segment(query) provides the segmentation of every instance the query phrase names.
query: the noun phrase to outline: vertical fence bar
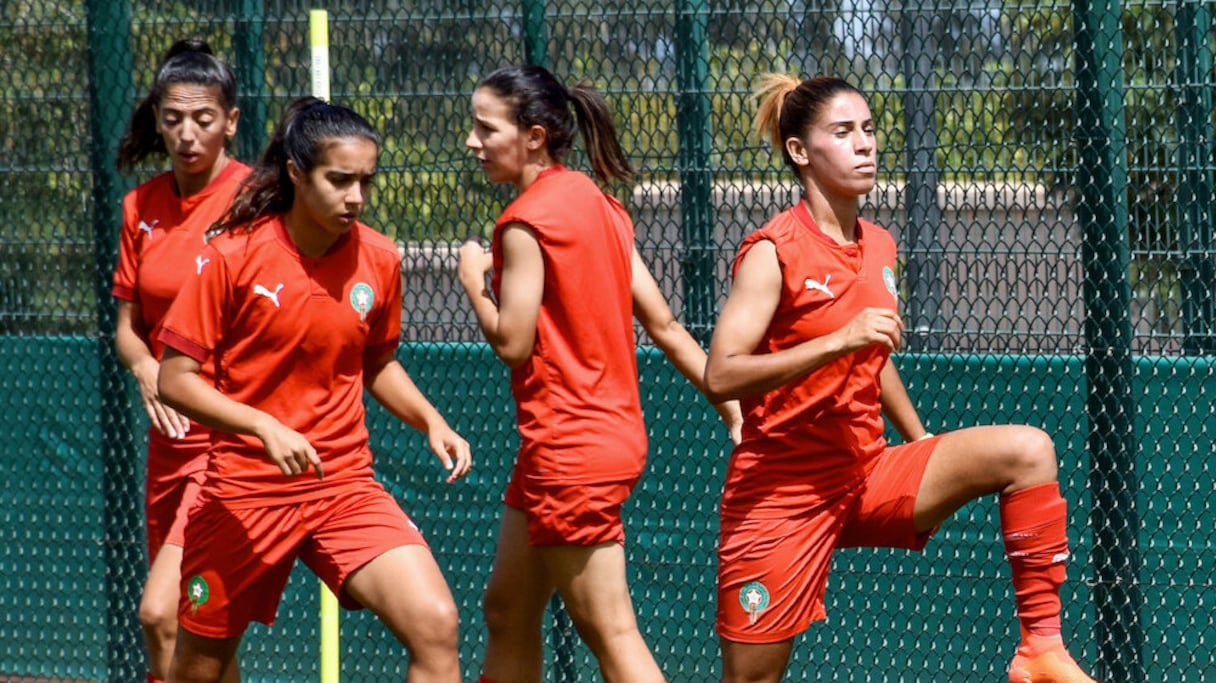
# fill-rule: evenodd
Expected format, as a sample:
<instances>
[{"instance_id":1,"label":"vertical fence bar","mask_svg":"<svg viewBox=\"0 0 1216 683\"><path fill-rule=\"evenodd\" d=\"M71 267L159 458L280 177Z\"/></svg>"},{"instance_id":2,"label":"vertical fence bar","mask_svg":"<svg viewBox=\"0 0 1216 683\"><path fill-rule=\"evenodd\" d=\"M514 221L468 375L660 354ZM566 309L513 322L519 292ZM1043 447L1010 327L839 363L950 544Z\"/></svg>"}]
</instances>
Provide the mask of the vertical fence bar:
<instances>
[{"instance_id":1,"label":"vertical fence bar","mask_svg":"<svg viewBox=\"0 0 1216 683\"><path fill-rule=\"evenodd\" d=\"M1178 195L1179 227L1179 247L1182 253L1180 273L1184 327L1183 351L1188 354L1210 354L1216 351L1216 304L1213 299L1216 288L1216 268L1212 221L1213 180L1211 171L1204 166L1213 160L1211 136L1212 101L1209 76L1212 72L1212 55L1209 36L1213 19L1209 0L1181 0L1176 11L1175 25L1178 59L1175 75L1177 98L1176 121L1180 136L1177 162L1180 178Z\"/></svg>"},{"instance_id":2,"label":"vertical fence bar","mask_svg":"<svg viewBox=\"0 0 1216 683\"><path fill-rule=\"evenodd\" d=\"M1094 534L1093 564L1096 577L1093 594L1097 615L1094 633L1099 650L1098 680L1143 681L1140 571L1137 458L1133 419L1129 266L1126 127L1123 109L1123 93L1121 6L1117 0L1074 0L1077 84L1076 137L1079 148L1077 218L1083 231L1082 258L1085 269L1083 285L1086 313L1084 330L1088 348L1085 361L1089 430L1091 514L1089 522Z\"/></svg>"},{"instance_id":3,"label":"vertical fence bar","mask_svg":"<svg viewBox=\"0 0 1216 683\"><path fill-rule=\"evenodd\" d=\"M682 316L687 329L703 346L708 344L714 321L716 298L714 223L712 176L709 167L712 142L710 131L710 102L708 92L708 0L676 0L677 107L678 167L681 186L681 239L684 249L681 264L684 296Z\"/></svg>"},{"instance_id":4,"label":"vertical fence bar","mask_svg":"<svg viewBox=\"0 0 1216 683\"><path fill-rule=\"evenodd\" d=\"M576 634L569 616L560 597L555 594L550 600L548 608L551 619L550 636L553 647L553 666L556 680L560 683L574 683L579 679L575 665ZM548 68L546 0L521 0L524 20L524 36L525 58L527 63Z\"/></svg>"},{"instance_id":5,"label":"vertical fence bar","mask_svg":"<svg viewBox=\"0 0 1216 683\"><path fill-rule=\"evenodd\" d=\"M239 103L241 115L237 136L238 140L237 157L248 162L255 161L265 143L267 114L266 100L265 53L263 46L263 29L264 9L262 0L234 0L234 39L236 74L240 94Z\"/></svg>"},{"instance_id":6,"label":"vertical fence bar","mask_svg":"<svg viewBox=\"0 0 1216 683\"><path fill-rule=\"evenodd\" d=\"M144 567L141 538L140 459L133 436L124 372L114 347L116 328L116 305L110 293L111 277L118 258L118 236L121 219L121 201L127 187L116 169L117 149L133 100L133 57L130 42L130 4L106 0L89 0L86 7L89 80L92 188L96 307L99 329L98 339L102 474L107 653L108 680L125 683L145 678L142 638L136 619Z\"/></svg>"},{"instance_id":7,"label":"vertical fence bar","mask_svg":"<svg viewBox=\"0 0 1216 683\"><path fill-rule=\"evenodd\" d=\"M937 235L942 218L937 202L938 183L935 91L933 58L938 52L932 22L936 16L936 10L905 6L900 12L902 66L906 87L903 97L906 129L905 146L908 168L904 197L905 207L904 244L907 257L907 299L905 308L908 325L907 352L930 352L940 349L940 337L932 331L939 328L939 309L941 301L940 254Z\"/></svg>"},{"instance_id":8,"label":"vertical fence bar","mask_svg":"<svg viewBox=\"0 0 1216 683\"><path fill-rule=\"evenodd\" d=\"M524 18L525 56L527 63L548 68L548 46L546 12L546 5L545 0L522 0L522 6Z\"/></svg>"}]
</instances>

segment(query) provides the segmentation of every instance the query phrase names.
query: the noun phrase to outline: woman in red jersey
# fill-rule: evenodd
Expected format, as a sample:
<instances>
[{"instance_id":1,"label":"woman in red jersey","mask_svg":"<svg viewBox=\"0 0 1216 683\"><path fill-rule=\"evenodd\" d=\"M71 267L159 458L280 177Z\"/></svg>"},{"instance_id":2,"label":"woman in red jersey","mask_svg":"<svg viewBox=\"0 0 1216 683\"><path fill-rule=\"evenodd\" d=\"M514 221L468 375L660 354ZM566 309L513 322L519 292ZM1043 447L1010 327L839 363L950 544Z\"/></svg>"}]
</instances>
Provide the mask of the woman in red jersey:
<instances>
[{"instance_id":1,"label":"woman in red jersey","mask_svg":"<svg viewBox=\"0 0 1216 683\"><path fill-rule=\"evenodd\" d=\"M223 214L250 168L228 156L225 146L237 129L236 82L231 70L202 41L180 40L170 48L150 90L133 115L119 151L118 167L128 172L149 155L167 155L173 168L138 186L124 198L120 258L113 280L113 295L118 299L117 354L136 379L150 423L145 498L149 568L139 612L149 659L148 681L160 681L166 676L176 636L184 514L196 496L206 464L209 431L185 418L160 400L156 384L162 347L157 338L163 318L188 273L194 272L206 229ZM214 377L210 363L201 370L204 378ZM234 666L229 681L240 678Z\"/></svg>"},{"instance_id":2,"label":"woman in red jersey","mask_svg":"<svg viewBox=\"0 0 1216 683\"><path fill-rule=\"evenodd\" d=\"M250 621L270 624L297 556L332 589L347 609L370 608L409 651L408 681L458 683L457 605L420 531L374 477L362 399L364 389L395 416L424 433L454 482L471 469L469 447L416 387L394 355L400 339L402 283L396 243L358 221L376 168L379 137L367 121L351 110L309 97L292 103L249 180L202 253L197 270L171 308L159 337L166 347L159 377L160 396L171 406L213 429L207 479L186 524L178 639L169 677L171 683L219 681ZM210 358L217 368L214 387L200 373Z\"/></svg>"},{"instance_id":3,"label":"woman in red jersey","mask_svg":"<svg viewBox=\"0 0 1216 683\"><path fill-rule=\"evenodd\" d=\"M1065 502L1059 493L1055 452L1049 435L1027 425L974 427L936 436L926 433L889 356L899 348L903 326L897 312L896 247L888 232L858 216L859 201L874 187L876 171L875 125L863 94L843 80L823 76L807 80L770 74L761 80L757 124L801 180L803 199L744 240L734 264L734 281L711 341L705 381L712 398L740 398L744 415L742 439L731 456L721 507L717 625L723 653L723 682L781 680L796 636L825 615L824 594L832 552L841 547L878 546L922 550L934 530L965 503L987 494L999 493L1001 525L1011 569L1022 638L1009 670L1010 682L1091 682L1068 654L1061 639L1059 591L1068 555ZM892 447L883 440L884 413L907 443Z\"/></svg>"},{"instance_id":4,"label":"woman in red jersey","mask_svg":"<svg viewBox=\"0 0 1216 683\"><path fill-rule=\"evenodd\" d=\"M561 164L581 128L594 172L602 180L627 178L632 172L621 151L605 100L590 84L566 88L542 67L523 66L500 69L479 82L472 97L472 129L466 143L491 181L514 185L519 194L496 222L490 255L476 242L467 242L460 252L459 275L489 345L509 368L522 444L506 495L495 560L483 603L489 635L481 682L535 683L542 677L542 618L553 591L560 594L578 632L596 656L605 681L641 683L664 679L638 629L626 581L620 508L643 473L648 442L639 399L633 315L683 374L699 386L706 358L702 349L676 320L634 246L633 224L622 204L600 190L592 179ZM738 405L732 402L718 408L729 425L739 424Z\"/></svg>"}]
</instances>

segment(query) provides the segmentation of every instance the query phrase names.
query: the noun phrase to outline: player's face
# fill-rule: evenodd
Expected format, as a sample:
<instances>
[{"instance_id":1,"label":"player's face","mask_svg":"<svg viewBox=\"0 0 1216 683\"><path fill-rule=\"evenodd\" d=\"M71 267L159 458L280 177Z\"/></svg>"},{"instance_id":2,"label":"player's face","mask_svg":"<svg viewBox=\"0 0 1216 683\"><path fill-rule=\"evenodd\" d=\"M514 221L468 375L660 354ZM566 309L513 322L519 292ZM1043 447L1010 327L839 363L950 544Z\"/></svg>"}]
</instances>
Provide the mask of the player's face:
<instances>
[{"instance_id":1,"label":"player's face","mask_svg":"<svg viewBox=\"0 0 1216 683\"><path fill-rule=\"evenodd\" d=\"M164 141L175 171L179 177L201 176L209 180L222 165L226 143L236 132L239 109L224 110L219 86L208 86L180 83L170 85L156 108L157 129Z\"/></svg>"},{"instance_id":2,"label":"player's face","mask_svg":"<svg viewBox=\"0 0 1216 683\"><path fill-rule=\"evenodd\" d=\"M477 88L472 95L472 127L466 141L466 146L478 160L490 182L520 184L528 156L528 141L526 133L516 124L510 103L489 88Z\"/></svg>"},{"instance_id":3,"label":"player's face","mask_svg":"<svg viewBox=\"0 0 1216 683\"><path fill-rule=\"evenodd\" d=\"M335 238L349 231L365 207L372 179L376 171L377 145L372 141L362 138L338 138L326 141L314 167L308 173L300 173L290 161L288 166L296 193L292 213L301 218L304 225L331 237Z\"/></svg>"},{"instance_id":4,"label":"player's face","mask_svg":"<svg viewBox=\"0 0 1216 683\"><path fill-rule=\"evenodd\" d=\"M839 94L830 100L808 132L805 143L808 162L804 174L826 194L847 197L863 196L873 189L876 179L876 145L875 128L871 112L864 98L856 93L849 92Z\"/></svg>"}]
</instances>

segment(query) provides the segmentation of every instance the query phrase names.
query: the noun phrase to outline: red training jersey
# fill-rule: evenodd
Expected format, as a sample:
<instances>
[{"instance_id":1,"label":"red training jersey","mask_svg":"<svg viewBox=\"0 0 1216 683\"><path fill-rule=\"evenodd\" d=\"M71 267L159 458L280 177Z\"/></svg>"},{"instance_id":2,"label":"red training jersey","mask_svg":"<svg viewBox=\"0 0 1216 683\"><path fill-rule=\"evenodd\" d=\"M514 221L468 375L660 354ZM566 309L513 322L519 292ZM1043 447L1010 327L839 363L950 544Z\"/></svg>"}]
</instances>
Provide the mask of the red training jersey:
<instances>
[{"instance_id":1,"label":"red training jersey","mask_svg":"<svg viewBox=\"0 0 1216 683\"><path fill-rule=\"evenodd\" d=\"M161 342L197 360L215 358L217 388L229 398L266 412L308 439L322 460L325 478L319 481L312 471L286 478L268 457L259 438L214 430L206 492L235 508L303 501L332 495L342 481L373 476L363 400L365 362L396 350L399 341L402 303L401 266L397 247L389 238L358 222L325 255L314 259L298 253L279 215L257 221L249 231L220 234L203 250L198 274L189 280L164 321Z\"/></svg>"},{"instance_id":2,"label":"red training jersey","mask_svg":"<svg viewBox=\"0 0 1216 683\"><path fill-rule=\"evenodd\" d=\"M778 518L813 508L844 493L868 471L885 446L881 411L879 374L889 355L887 348L874 344L829 362L806 375L773 390L740 400L744 418L742 441L732 452L722 502L722 516ZM771 353L840 330L866 308L898 309L895 244L887 230L859 218L855 243L840 245L820 230L802 201L744 239L734 263L734 272L753 245L764 240L774 243L784 282L776 311L755 353Z\"/></svg>"},{"instance_id":3,"label":"red training jersey","mask_svg":"<svg viewBox=\"0 0 1216 683\"><path fill-rule=\"evenodd\" d=\"M165 172L138 186L124 197L119 260L113 276L112 295L118 299L138 304L140 316L135 322L139 334L157 360L163 356L163 347L158 337L165 314L188 276L197 269L196 260L205 245L205 232L226 210L251 168L235 160L229 160L218 176L198 193L185 198L178 196L173 173ZM149 437L156 453L188 445L203 446L209 441L209 430L195 423L183 439L172 439L153 429L149 429ZM213 365L206 363L201 374L210 381L214 374Z\"/></svg>"},{"instance_id":4,"label":"red training jersey","mask_svg":"<svg viewBox=\"0 0 1216 683\"><path fill-rule=\"evenodd\" d=\"M645 462L647 442L639 396L635 339L632 318L632 260L634 233L632 221L620 202L604 193L587 175L558 166L547 169L504 210L496 225L492 247L494 271L491 284L496 296L500 291L503 262L501 238L503 228L512 223L527 224L535 233L545 260L544 289L537 324L535 345L527 361L510 372L521 442L519 460L533 476L552 476L567 482L608 481L636 477Z\"/></svg>"}]
</instances>

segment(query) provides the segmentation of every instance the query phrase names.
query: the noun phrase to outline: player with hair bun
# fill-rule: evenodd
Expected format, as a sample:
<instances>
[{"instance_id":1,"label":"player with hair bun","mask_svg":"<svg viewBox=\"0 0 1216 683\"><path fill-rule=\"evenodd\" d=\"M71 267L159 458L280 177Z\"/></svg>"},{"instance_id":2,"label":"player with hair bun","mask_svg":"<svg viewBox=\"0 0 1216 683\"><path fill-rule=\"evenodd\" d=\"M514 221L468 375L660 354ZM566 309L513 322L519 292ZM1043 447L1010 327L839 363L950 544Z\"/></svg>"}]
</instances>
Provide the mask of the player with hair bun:
<instances>
[{"instance_id":1,"label":"player with hair bun","mask_svg":"<svg viewBox=\"0 0 1216 683\"><path fill-rule=\"evenodd\" d=\"M1021 636L1007 674L1011 683L1093 683L1069 655L1062 640L1059 591L1068 555L1066 504L1060 494L1055 450L1050 435L1030 426L977 426L936 436L926 432L891 359L901 342L895 242L885 230L858 215L859 203L875 186L877 147L874 119L862 92L842 79L827 77L806 79L768 73L759 81L756 126L799 178L804 197L743 240L733 266L733 283L711 341L704 383L712 400L740 399L744 416L742 440L732 452L721 502L717 628L721 638L724 682L777 682L784 676L795 636L826 616L824 596L833 551L849 547L893 547L922 550L935 530L966 502L994 493L1000 496L1000 522L1012 578ZM892 446L884 440L884 414L906 443Z\"/></svg>"},{"instance_id":2,"label":"player with hair bun","mask_svg":"<svg viewBox=\"0 0 1216 683\"><path fill-rule=\"evenodd\" d=\"M149 571L138 610L149 660L148 682L163 681L171 660L176 636L181 556L186 513L201 487L210 437L208 428L191 422L161 400L156 384L163 348L157 337L165 315L185 279L196 269L206 229L223 214L250 168L227 155L226 144L235 135L239 118L234 74L202 40L184 39L172 44L157 72L151 90L135 109L119 149L118 168L129 173L148 157L168 157L171 168L135 188L124 197L119 261L113 277L113 294L117 300L116 355L134 376L150 423L146 466L145 509ZM214 367L209 362L199 370L204 380L213 381ZM232 666L227 680L239 680L237 666Z\"/></svg>"}]
</instances>

